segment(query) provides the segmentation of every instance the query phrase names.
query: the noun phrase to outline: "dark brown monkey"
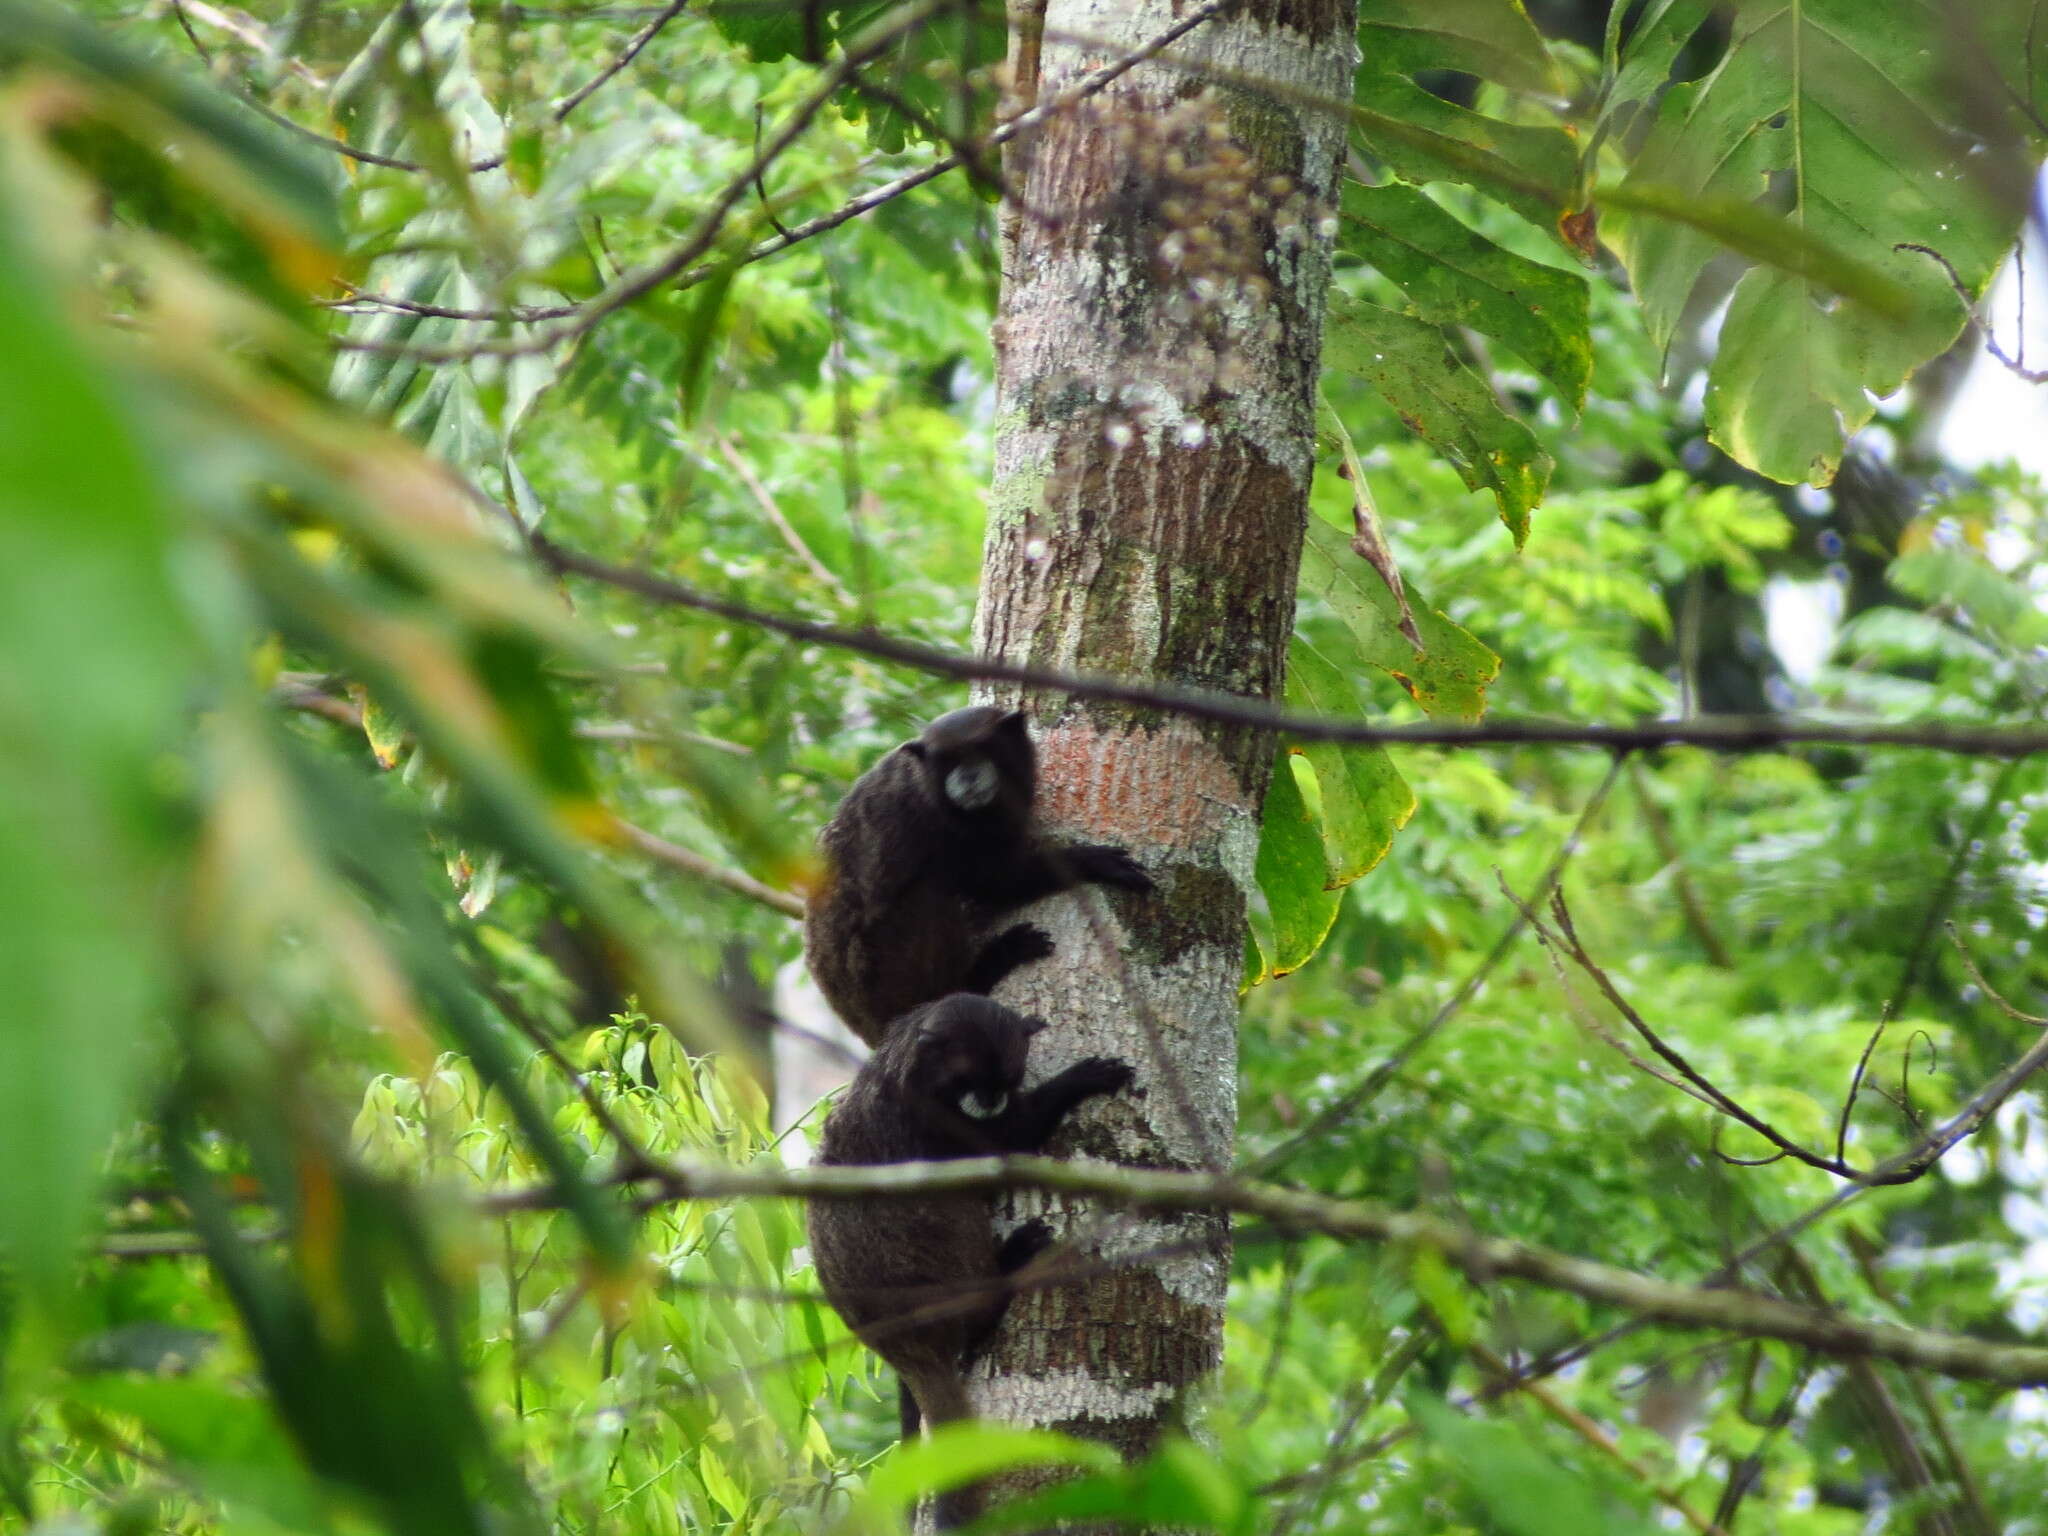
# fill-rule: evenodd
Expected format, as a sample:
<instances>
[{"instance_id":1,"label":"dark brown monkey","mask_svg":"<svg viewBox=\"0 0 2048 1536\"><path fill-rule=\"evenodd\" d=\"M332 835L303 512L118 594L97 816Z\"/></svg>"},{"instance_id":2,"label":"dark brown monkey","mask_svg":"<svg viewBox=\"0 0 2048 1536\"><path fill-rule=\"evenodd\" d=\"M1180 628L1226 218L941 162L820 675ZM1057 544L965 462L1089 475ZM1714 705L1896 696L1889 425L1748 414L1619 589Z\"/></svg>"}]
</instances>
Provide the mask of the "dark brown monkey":
<instances>
[{"instance_id":1,"label":"dark brown monkey","mask_svg":"<svg viewBox=\"0 0 2048 1536\"><path fill-rule=\"evenodd\" d=\"M1033 820L1037 765L1022 713L976 705L946 714L883 758L854 784L819 839L826 869L805 913L805 954L811 973L842 1020L869 1045L878 1045L888 1023L911 1009L957 991L986 993L1020 964L1051 954L1051 940L1038 926L1019 922L977 947L977 936L996 916L1086 881L1148 893L1154 882L1120 846L1056 846L1038 837Z\"/></svg>"},{"instance_id":2,"label":"dark brown monkey","mask_svg":"<svg viewBox=\"0 0 2048 1536\"><path fill-rule=\"evenodd\" d=\"M899 1373L904 1438L914 1436L920 1421L936 1424L970 1416L963 1365L985 1343L1009 1303L1002 1281L1042 1251L1049 1235L1042 1223L1028 1223L999 1244L992 1233L989 1195L961 1194L902 1200L813 1199L807 1217L813 1260L822 1289L852 1330ZM1045 1024L981 996L959 993L900 1017L839 1099L823 1126L819 1164L862 1165L1039 1151L1065 1115L1085 1098L1116 1092L1133 1079L1128 1063L1110 1058L1083 1059L1028 1092L1021 1088L1028 1043ZM959 1489L939 1500L941 1528L971 1518L979 1499L975 1489Z\"/></svg>"}]
</instances>

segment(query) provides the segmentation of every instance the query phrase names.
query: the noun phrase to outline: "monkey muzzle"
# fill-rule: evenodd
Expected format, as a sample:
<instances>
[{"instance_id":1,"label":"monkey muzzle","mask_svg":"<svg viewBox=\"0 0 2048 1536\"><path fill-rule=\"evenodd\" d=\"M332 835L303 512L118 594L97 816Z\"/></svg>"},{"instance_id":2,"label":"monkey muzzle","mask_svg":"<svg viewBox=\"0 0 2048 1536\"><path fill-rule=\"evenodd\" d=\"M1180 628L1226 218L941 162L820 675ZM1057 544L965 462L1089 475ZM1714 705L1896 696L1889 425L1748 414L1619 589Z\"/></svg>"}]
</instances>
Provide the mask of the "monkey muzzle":
<instances>
[{"instance_id":1,"label":"monkey muzzle","mask_svg":"<svg viewBox=\"0 0 2048 1536\"><path fill-rule=\"evenodd\" d=\"M999 783L999 773L996 764L985 757L953 767L945 776L943 784L945 794L954 805L964 810L977 811L988 807L996 797Z\"/></svg>"},{"instance_id":2,"label":"monkey muzzle","mask_svg":"<svg viewBox=\"0 0 2048 1536\"><path fill-rule=\"evenodd\" d=\"M1008 1093L999 1089L990 1097L977 1090L970 1090L961 1096L960 1105L961 1112L970 1118L982 1121L990 1120L1002 1114L1008 1106Z\"/></svg>"}]
</instances>

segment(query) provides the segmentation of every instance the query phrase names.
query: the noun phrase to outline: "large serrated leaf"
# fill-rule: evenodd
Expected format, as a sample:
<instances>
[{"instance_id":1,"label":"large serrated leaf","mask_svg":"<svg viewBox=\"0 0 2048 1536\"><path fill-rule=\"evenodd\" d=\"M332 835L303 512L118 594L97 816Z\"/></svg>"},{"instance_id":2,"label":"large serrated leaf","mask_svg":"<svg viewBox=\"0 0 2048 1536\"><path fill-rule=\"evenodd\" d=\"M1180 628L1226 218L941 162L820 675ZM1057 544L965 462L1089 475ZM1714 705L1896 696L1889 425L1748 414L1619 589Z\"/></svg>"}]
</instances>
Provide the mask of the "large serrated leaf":
<instances>
[{"instance_id":1,"label":"large serrated leaf","mask_svg":"<svg viewBox=\"0 0 2048 1536\"><path fill-rule=\"evenodd\" d=\"M1305 541L1299 590L1302 599L1322 602L1346 628L1358 647L1356 658L1331 657L1340 668L1350 659L1392 675L1432 717L1472 720L1483 714L1485 689L1499 673L1499 658L1470 634L1431 607L1410 583L1410 606L1426 647L1419 655L1399 630L1399 607L1377 574L1351 551L1347 534L1312 516Z\"/></svg>"},{"instance_id":2,"label":"large serrated leaf","mask_svg":"<svg viewBox=\"0 0 2048 1536\"><path fill-rule=\"evenodd\" d=\"M1416 797L1384 748L1374 744L1304 743L1297 748L1314 772L1321 798L1320 833L1323 847L1325 888L1338 889L1368 873L1390 850L1394 836L1416 809ZM1356 688L1340 667L1304 638L1296 637L1290 651L1286 698L1292 707L1328 718L1355 718L1364 712Z\"/></svg>"},{"instance_id":3,"label":"large serrated leaf","mask_svg":"<svg viewBox=\"0 0 2048 1536\"><path fill-rule=\"evenodd\" d=\"M1518 547L1526 537L1530 513L1543 494L1553 464L1530 430L1504 410L1482 378L1449 352L1440 328L1373 304L1332 293L1325 343L1325 365L1369 381L1410 428L1433 444L1455 466L1469 488L1491 490Z\"/></svg>"},{"instance_id":4,"label":"large serrated leaf","mask_svg":"<svg viewBox=\"0 0 2048 1536\"><path fill-rule=\"evenodd\" d=\"M1507 345L1555 386L1575 408L1582 403L1593 364L1588 324L1588 284L1580 276L1510 252L1469 227L1419 191L1399 184L1372 187L1351 181L1343 187L1339 249L1363 259L1404 290L1415 316L1432 324L1468 326Z\"/></svg>"},{"instance_id":5,"label":"large serrated leaf","mask_svg":"<svg viewBox=\"0 0 2048 1536\"><path fill-rule=\"evenodd\" d=\"M1844 436L1871 418L1874 397L1890 392L1958 335L1965 313L1933 259L1895 246L1913 243L1941 253L1968 294L1981 295L2014 234L2019 209L1992 196L1968 164L1970 141L1953 73L1957 19L1933 0L1873 6L1861 0L1752 0L1740 7L1728 52L1705 80L1672 88L1623 188L1648 183L1685 197L1778 205L1800 237L1874 272L1911 295L1904 314L1878 316L1864 303L1845 303L1809 270L1753 270L1738 284L1711 373L1706 416L1711 437L1744 464L1780 481L1828 481L1838 465ZM1607 233L1629 269L1654 335L1667 344L1687 317L1708 264L1725 246L1700 229L1636 213L1610 220ZM1968 24L1999 21L2019 0L1996 0L1969 13Z\"/></svg>"}]
</instances>

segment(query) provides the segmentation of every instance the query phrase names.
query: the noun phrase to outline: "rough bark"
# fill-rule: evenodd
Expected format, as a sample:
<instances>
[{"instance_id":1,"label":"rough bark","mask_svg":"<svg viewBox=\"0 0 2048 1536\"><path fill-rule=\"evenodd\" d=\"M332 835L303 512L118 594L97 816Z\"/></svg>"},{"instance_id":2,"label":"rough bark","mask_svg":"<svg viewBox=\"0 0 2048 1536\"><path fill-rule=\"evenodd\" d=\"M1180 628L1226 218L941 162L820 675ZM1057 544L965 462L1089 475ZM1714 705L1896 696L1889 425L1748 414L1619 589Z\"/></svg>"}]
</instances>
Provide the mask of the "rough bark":
<instances>
[{"instance_id":1,"label":"rough bark","mask_svg":"<svg viewBox=\"0 0 2048 1536\"><path fill-rule=\"evenodd\" d=\"M1335 202L1355 50L1352 0L1244 0L1090 100L1058 113L1006 156L1005 271L997 328L999 440L976 635L984 652L1017 663L1201 685L1270 700L1282 687L1312 462L1315 393ZM1190 1168L1227 1161L1234 1137L1238 991L1260 811L1274 743L1259 731L1050 696L1029 698L1040 744L1043 813L1057 835L1126 845L1160 880L1158 896L1061 895L1029 914L1055 936L1059 953L1005 984L1003 999L1053 1021L1033 1049L1035 1077L1091 1054L1122 1055L1138 1069L1138 1090L1078 1111L1054 1148L1144 1166ZM1004 1420L1055 1426L1140 1454L1219 1364L1229 1253L1226 1223L1209 1215L1086 1216L1085 1200L1040 1194L1013 1197L1005 1222L1043 1213L1092 1253L1129 1254L1188 1244L1172 1259L1134 1264L1092 1282L1021 1296L970 1385L979 1413ZM1162 0L1049 0L1035 72L1019 47L1015 85L1049 101L1082 74L1164 32L1191 9Z\"/></svg>"}]
</instances>

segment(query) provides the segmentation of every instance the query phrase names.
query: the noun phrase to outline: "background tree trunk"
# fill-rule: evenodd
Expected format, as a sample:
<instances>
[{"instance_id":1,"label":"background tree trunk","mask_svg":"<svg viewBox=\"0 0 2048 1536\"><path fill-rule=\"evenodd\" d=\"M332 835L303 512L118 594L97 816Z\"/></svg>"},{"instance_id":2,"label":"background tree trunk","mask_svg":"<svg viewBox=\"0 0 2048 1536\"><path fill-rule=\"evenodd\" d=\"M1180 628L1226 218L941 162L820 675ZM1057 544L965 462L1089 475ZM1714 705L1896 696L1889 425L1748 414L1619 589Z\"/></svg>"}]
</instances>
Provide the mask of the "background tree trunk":
<instances>
[{"instance_id":1,"label":"background tree trunk","mask_svg":"<svg viewBox=\"0 0 2048 1536\"><path fill-rule=\"evenodd\" d=\"M976 637L985 651L1018 663L1164 679L1272 699L1282 689L1311 470L1320 338L1355 48L1352 0L1249 0L1203 23L1167 52L1012 146L997 345L1000 431ZM1269 738L1123 707L1037 699L1043 811L1059 836L1125 844L1161 882L1157 897L1056 896L1035 916L1057 939L1058 955L1019 974L1004 999L1054 1021L1033 1052L1038 1076L1088 1054L1119 1054L1138 1068L1138 1090L1078 1111L1057 1147L1134 1164L1183 1167L1229 1159L1234 1136L1238 993L1261 805L1274 746ZM1229 1255L1227 1223L1206 1216L1082 1221L1079 1202L1022 1195L1009 1215L1046 1214L1092 1253L1130 1254L1174 1246L1175 1255L1020 1299L971 1386L980 1411L994 1418L1062 1427L1140 1453L1219 1360ZM1035 70L1024 25L1012 40L1015 88L1048 101L1085 72L1161 34L1191 10L1160 3L1051 0Z\"/></svg>"}]
</instances>

